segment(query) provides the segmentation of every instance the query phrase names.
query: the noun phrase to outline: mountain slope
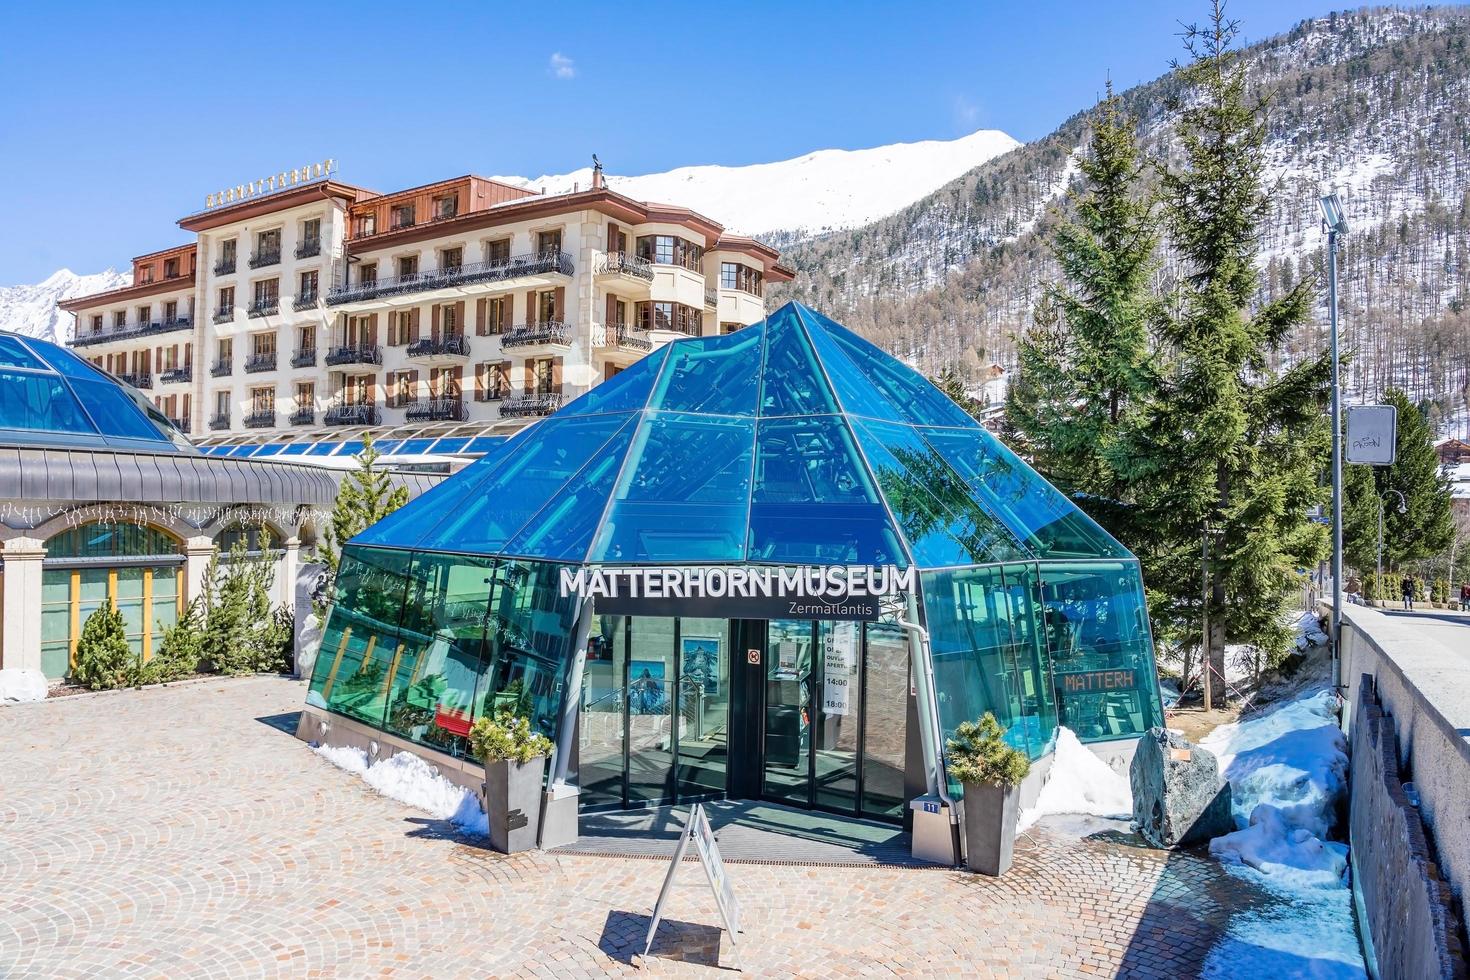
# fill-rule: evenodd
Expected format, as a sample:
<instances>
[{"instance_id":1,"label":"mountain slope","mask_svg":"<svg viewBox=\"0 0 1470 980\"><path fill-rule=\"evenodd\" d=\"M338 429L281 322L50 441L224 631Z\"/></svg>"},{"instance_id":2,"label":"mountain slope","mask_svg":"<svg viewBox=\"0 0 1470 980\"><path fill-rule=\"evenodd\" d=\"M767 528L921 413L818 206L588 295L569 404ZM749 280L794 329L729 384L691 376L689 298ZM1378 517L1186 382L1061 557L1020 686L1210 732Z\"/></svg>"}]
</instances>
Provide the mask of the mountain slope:
<instances>
[{"instance_id":1,"label":"mountain slope","mask_svg":"<svg viewBox=\"0 0 1470 980\"><path fill-rule=\"evenodd\" d=\"M1288 33L1247 48L1243 54L1257 93L1270 97L1268 162L1275 191L1274 211L1262 231L1264 298L1324 266L1316 196L1332 186L1342 193L1352 231L1343 245L1341 290L1346 344L1358 353L1348 375L1355 390L1369 396L1390 382L1406 385L1415 398L1439 398L1451 412L1470 395L1470 282L1470 192L1470 12L1462 8L1377 9L1307 20ZM954 365L973 377L984 362L1012 363L1014 333L1025 329L1038 296L1057 275L1043 237L1065 203L1092 110L1071 117L1051 135L985 163L920 201L878 222L794 246L785 254L799 278L772 299L799 298L825 309L926 371ZM1168 158L1173 129L1166 102L1180 91L1172 72L1122 94L1127 108L1139 119L1142 140L1155 159ZM1290 358L1321 348L1324 331L1317 323L1294 338ZM1165 256L1162 284L1177 271Z\"/></svg>"},{"instance_id":2,"label":"mountain slope","mask_svg":"<svg viewBox=\"0 0 1470 980\"><path fill-rule=\"evenodd\" d=\"M608 187L633 198L690 207L742 234L757 235L777 246L811 235L859 226L893 213L979 165L1021 144L1000 131L982 130L956 140L901 143L860 150L818 150L793 159L739 167L690 166L644 176L607 176ZM501 177L497 179L555 194L591 186L591 167L573 173L535 178Z\"/></svg>"},{"instance_id":3,"label":"mountain slope","mask_svg":"<svg viewBox=\"0 0 1470 980\"><path fill-rule=\"evenodd\" d=\"M73 297L115 289L131 283L131 276L109 269L99 274L79 275L62 268L42 282L34 285L0 286L0 328L47 340L64 342L70 335L72 317L57 308L57 302Z\"/></svg>"}]
</instances>

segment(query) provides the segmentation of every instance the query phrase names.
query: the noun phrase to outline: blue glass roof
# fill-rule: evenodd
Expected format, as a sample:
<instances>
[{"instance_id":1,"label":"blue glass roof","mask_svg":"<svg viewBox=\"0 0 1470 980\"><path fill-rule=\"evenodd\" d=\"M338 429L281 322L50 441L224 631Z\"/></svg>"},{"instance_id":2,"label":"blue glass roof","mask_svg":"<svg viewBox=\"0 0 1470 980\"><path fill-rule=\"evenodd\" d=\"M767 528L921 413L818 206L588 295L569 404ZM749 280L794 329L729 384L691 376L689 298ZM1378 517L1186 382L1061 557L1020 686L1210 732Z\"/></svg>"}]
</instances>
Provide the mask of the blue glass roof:
<instances>
[{"instance_id":1,"label":"blue glass roof","mask_svg":"<svg viewBox=\"0 0 1470 980\"><path fill-rule=\"evenodd\" d=\"M893 564L940 568L1039 558L1114 558L1128 556L1121 546L920 374L826 317L792 302L760 322L726 336L680 339L659 349L538 424L529 427L352 540L363 545L506 556L576 563L648 563Z\"/></svg>"},{"instance_id":2,"label":"blue glass roof","mask_svg":"<svg viewBox=\"0 0 1470 980\"><path fill-rule=\"evenodd\" d=\"M8 332L0 332L0 442L85 448L140 449L169 452L195 452L188 440L141 394L98 369L60 345Z\"/></svg>"}]
</instances>

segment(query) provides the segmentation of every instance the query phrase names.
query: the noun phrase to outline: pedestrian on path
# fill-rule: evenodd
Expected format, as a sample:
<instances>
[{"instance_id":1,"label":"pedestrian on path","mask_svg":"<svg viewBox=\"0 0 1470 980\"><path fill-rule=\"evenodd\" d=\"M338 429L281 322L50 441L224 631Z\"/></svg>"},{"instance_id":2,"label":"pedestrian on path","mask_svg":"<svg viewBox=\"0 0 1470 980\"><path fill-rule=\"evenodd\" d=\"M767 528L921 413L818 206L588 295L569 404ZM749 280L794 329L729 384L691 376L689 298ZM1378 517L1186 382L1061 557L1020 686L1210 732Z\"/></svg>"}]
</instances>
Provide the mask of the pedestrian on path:
<instances>
[{"instance_id":1,"label":"pedestrian on path","mask_svg":"<svg viewBox=\"0 0 1470 980\"><path fill-rule=\"evenodd\" d=\"M1401 580L1401 591L1404 609L1412 611L1415 588L1414 582L1410 577L1406 576Z\"/></svg>"},{"instance_id":2,"label":"pedestrian on path","mask_svg":"<svg viewBox=\"0 0 1470 980\"><path fill-rule=\"evenodd\" d=\"M1470 612L1470 581L1462 583L1460 590L1460 594L1461 610Z\"/></svg>"}]
</instances>

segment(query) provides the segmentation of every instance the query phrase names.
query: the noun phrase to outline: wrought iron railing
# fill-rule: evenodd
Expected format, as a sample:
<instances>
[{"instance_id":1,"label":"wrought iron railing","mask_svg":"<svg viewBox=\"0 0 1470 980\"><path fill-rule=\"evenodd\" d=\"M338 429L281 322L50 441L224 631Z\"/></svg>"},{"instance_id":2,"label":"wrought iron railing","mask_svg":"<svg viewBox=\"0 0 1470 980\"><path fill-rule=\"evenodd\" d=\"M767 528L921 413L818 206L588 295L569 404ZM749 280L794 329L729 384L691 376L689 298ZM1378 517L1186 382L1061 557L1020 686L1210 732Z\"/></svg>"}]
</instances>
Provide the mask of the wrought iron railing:
<instances>
[{"instance_id":1,"label":"wrought iron railing","mask_svg":"<svg viewBox=\"0 0 1470 980\"><path fill-rule=\"evenodd\" d=\"M245 373L258 373L276 370L278 361L277 355L275 351L252 354L245 359L244 369Z\"/></svg>"},{"instance_id":2,"label":"wrought iron railing","mask_svg":"<svg viewBox=\"0 0 1470 980\"><path fill-rule=\"evenodd\" d=\"M170 417L168 420L173 426L181 432L187 434L190 432L191 426L190 419L183 417Z\"/></svg>"},{"instance_id":3,"label":"wrought iron railing","mask_svg":"<svg viewBox=\"0 0 1470 980\"><path fill-rule=\"evenodd\" d=\"M151 389L153 386L153 379L151 373L132 373L118 375L119 379L135 388L144 389Z\"/></svg>"},{"instance_id":4,"label":"wrought iron railing","mask_svg":"<svg viewBox=\"0 0 1470 980\"><path fill-rule=\"evenodd\" d=\"M192 328L192 318L187 316L163 321L154 321L113 330L79 335L70 342L72 346L85 346L146 336L150 336Z\"/></svg>"},{"instance_id":5,"label":"wrought iron railing","mask_svg":"<svg viewBox=\"0 0 1470 980\"><path fill-rule=\"evenodd\" d=\"M392 277L380 277L370 281L333 286L326 298L327 305L335 305L445 287L508 280L530 275L561 274L571 276L574 270L571 256L564 252L549 252L515 256L500 261L472 263Z\"/></svg>"},{"instance_id":6,"label":"wrought iron railing","mask_svg":"<svg viewBox=\"0 0 1470 980\"><path fill-rule=\"evenodd\" d=\"M325 357L325 362L328 367L351 364L382 365L382 350L380 346L374 345L366 345L348 346L344 345L329 348Z\"/></svg>"},{"instance_id":7,"label":"wrought iron railing","mask_svg":"<svg viewBox=\"0 0 1470 980\"><path fill-rule=\"evenodd\" d=\"M327 425L376 425L381 423L380 413L374 404L342 404L329 407L324 416L323 422Z\"/></svg>"},{"instance_id":8,"label":"wrought iron railing","mask_svg":"<svg viewBox=\"0 0 1470 980\"><path fill-rule=\"evenodd\" d=\"M222 359L215 362L211 368L211 376L217 378L231 375L233 371L232 363L232 359Z\"/></svg>"},{"instance_id":9,"label":"wrought iron railing","mask_svg":"<svg viewBox=\"0 0 1470 980\"><path fill-rule=\"evenodd\" d=\"M246 415L243 421L244 426L248 428L271 428L276 426L277 414L273 409L268 411L256 411Z\"/></svg>"},{"instance_id":10,"label":"wrought iron railing","mask_svg":"<svg viewBox=\"0 0 1470 980\"><path fill-rule=\"evenodd\" d=\"M272 249L259 250L252 255L249 261L249 268L256 269L280 263L281 253L280 247Z\"/></svg>"},{"instance_id":11,"label":"wrought iron railing","mask_svg":"<svg viewBox=\"0 0 1470 980\"><path fill-rule=\"evenodd\" d=\"M425 357L439 355L449 355L467 357L470 352L467 339L461 335L456 335L437 338L424 338L409 345L406 352L409 358Z\"/></svg>"},{"instance_id":12,"label":"wrought iron railing","mask_svg":"<svg viewBox=\"0 0 1470 980\"><path fill-rule=\"evenodd\" d=\"M319 296L315 291L311 293L296 297L293 303L293 311L300 312L309 309L314 308L317 304Z\"/></svg>"},{"instance_id":13,"label":"wrought iron railing","mask_svg":"<svg viewBox=\"0 0 1470 980\"><path fill-rule=\"evenodd\" d=\"M300 408L290 414L288 418L289 424L294 425L311 425L315 423L316 414L314 408Z\"/></svg>"},{"instance_id":14,"label":"wrought iron railing","mask_svg":"<svg viewBox=\"0 0 1470 980\"><path fill-rule=\"evenodd\" d=\"M550 415L561 407L563 396L559 393L529 393L502 401L500 412L502 418L529 417Z\"/></svg>"},{"instance_id":15,"label":"wrought iron railing","mask_svg":"<svg viewBox=\"0 0 1470 980\"><path fill-rule=\"evenodd\" d=\"M305 239L295 248L295 257L298 259L313 257L319 255L321 250L321 239L319 237Z\"/></svg>"},{"instance_id":16,"label":"wrought iron railing","mask_svg":"<svg viewBox=\"0 0 1470 980\"><path fill-rule=\"evenodd\" d=\"M569 325L560 321L544 321L534 323L518 324L501 337L501 349L543 345L570 346L570 337L571 331Z\"/></svg>"},{"instance_id":17,"label":"wrought iron railing","mask_svg":"<svg viewBox=\"0 0 1470 980\"><path fill-rule=\"evenodd\" d=\"M461 397L452 398L433 398L409 402L406 408L406 419L410 421L466 421L468 417L466 407Z\"/></svg>"},{"instance_id":18,"label":"wrought iron railing","mask_svg":"<svg viewBox=\"0 0 1470 980\"><path fill-rule=\"evenodd\" d=\"M707 308L718 308L718 289L706 287L704 294L704 303Z\"/></svg>"},{"instance_id":19,"label":"wrought iron railing","mask_svg":"<svg viewBox=\"0 0 1470 980\"><path fill-rule=\"evenodd\" d=\"M607 253L595 269L596 274L615 274L629 276L651 282L654 277L653 265L649 260L630 253L622 252Z\"/></svg>"},{"instance_id":20,"label":"wrought iron railing","mask_svg":"<svg viewBox=\"0 0 1470 980\"><path fill-rule=\"evenodd\" d=\"M231 258L227 259L220 259L214 264L213 271L214 275L219 276L233 274L236 270L237 266L236 259Z\"/></svg>"},{"instance_id":21,"label":"wrought iron railing","mask_svg":"<svg viewBox=\"0 0 1470 980\"><path fill-rule=\"evenodd\" d=\"M217 430L228 429L230 426L230 417L228 413L221 414L216 412L210 419L209 426L211 430Z\"/></svg>"},{"instance_id":22,"label":"wrought iron railing","mask_svg":"<svg viewBox=\"0 0 1470 980\"><path fill-rule=\"evenodd\" d=\"M218 324L228 322L234 319L235 312L233 307L217 309L213 317L213 323Z\"/></svg>"},{"instance_id":23,"label":"wrought iron railing","mask_svg":"<svg viewBox=\"0 0 1470 980\"><path fill-rule=\"evenodd\" d=\"M317 350L314 346L313 348L298 350L293 356L291 360L291 366L294 368L311 367L316 365L317 361Z\"/></svg>"},{"instance_id":24,"label":"wrought iron railing","mask_svg":"<svg viewBox=\"0 0 1470 980\"><path fill-rule=\"evenodd\" d=\"M166 384L173 383L188 382L192 381L192 371L191 367L181 367L166 370L160 373L159 378L160 383Z\"/></svg>"},{"instance_id":25,"label":"wrought iron railing","mask_svg":"<svg viewBox=\"0 0 1470 980\"><path fill-rule=\"evenodd\" d=\"M279 313L279 300L275 299L253 302L248 309L248 316L252 318L258 318Z\"/></svg>"}]
</instances>

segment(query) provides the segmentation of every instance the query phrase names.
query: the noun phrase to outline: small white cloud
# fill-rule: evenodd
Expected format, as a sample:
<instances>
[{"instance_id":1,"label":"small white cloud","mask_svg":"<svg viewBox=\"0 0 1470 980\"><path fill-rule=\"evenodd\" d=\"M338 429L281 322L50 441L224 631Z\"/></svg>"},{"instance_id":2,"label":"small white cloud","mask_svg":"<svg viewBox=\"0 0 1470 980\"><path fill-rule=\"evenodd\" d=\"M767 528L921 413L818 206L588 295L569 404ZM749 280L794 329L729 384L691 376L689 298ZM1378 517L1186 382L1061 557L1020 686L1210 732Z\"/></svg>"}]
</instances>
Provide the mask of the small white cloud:
<instances>
[{"instance_id":1,"label":"small white cloud","mask_svg":"<svg viewBox=\"0 0 1470 980\"><path fill-rule=\"evenodd\" d=\"M956 96L953 101L952 110L954 124L958 130L966 134L975 130L978 126L982 113L981 107L964 96Z\"/></svg>"},{"instance_id":2,"label":"small white cloud","mask_svg":"<svg viewBox=\"0 0 1470 980\"><path fill-rule=\"evenodd\" d=\"M571 79L575 77L576 71L573 59L555 51L550 57L548 67L549 74L558 79Z\"/></svg>"}]
</instances>

